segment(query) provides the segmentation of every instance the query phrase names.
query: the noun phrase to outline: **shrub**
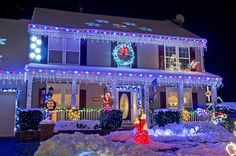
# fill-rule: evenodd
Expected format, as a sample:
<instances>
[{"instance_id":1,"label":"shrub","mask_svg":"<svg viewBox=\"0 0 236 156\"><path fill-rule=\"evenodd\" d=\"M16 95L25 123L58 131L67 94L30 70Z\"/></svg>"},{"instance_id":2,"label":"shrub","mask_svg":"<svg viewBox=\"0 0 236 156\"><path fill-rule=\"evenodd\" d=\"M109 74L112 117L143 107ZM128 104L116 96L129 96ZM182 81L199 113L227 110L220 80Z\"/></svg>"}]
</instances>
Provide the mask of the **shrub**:
<instances>
[{"instance_id":1,"label":"shrub","mask_svg":"<svg viewBox=\"0 0 236 156\"><path fill-rule=\"evenodd\" d=\"M163 110L159 110L155 111L154 116L154 124L159 126L163 126L163 127L167 124L171 123L175 123L179 124L180 120L180 111L175 109L174 110L172 109L165 109Z\"/></svg>"},{"instance_id":2,"label":"shrub","mask_svg":"<svg viewBox=\"0 0 236 156\"><path fill-rule=\"evenodd\" d=\"M20 130L25 131L32 129L33 130L38 130L39 128L39 124L43 119L43 115L42 111L38 110L20 110L19 113L19 122Z\"/></svg>"},{"instance_id":3,"label":"shrub","mask_svg":"<svg viewBox=\"0 0 236 156\"><path fill-rule=\"evenodd\" d=\"M103 129L115 129L121 127L122 121L122 117L123 113L122 110L101 110L100 119L100 127Z\"/></svg>"}]
</instances>

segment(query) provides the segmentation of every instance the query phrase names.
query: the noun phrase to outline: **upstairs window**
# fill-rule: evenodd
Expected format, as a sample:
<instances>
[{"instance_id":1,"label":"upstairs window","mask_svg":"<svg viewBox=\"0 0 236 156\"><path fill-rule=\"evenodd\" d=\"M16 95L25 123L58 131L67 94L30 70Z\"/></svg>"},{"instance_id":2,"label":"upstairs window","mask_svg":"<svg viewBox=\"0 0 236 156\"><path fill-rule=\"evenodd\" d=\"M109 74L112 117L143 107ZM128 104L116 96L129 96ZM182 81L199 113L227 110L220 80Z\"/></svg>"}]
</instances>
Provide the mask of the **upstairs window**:
<instances>
[{"instance_id":1,"label":"upstairs window","mask_svg":"<svg viewBox=\"0 0 236 156\"><path fill-rule=\"evenodd\" d=\"M173 70L176 71L181 70L185 70L187 69L190 62L189 48L187 47L180 47L166 46L165 49L165 69Z\"/></svg>"},{"instance_id":2,"label":"upstairs window","mask_svg":"<svg viewBox=\"0 0 236 156\"><path fill-rule=\"evenodd\" d=\"M53 37L49 38L48 62L50 65L50 63L55 64L68 64L79 65L80 63L80 40L72 38L66 38Z\"/></svg>"}]
</instances>

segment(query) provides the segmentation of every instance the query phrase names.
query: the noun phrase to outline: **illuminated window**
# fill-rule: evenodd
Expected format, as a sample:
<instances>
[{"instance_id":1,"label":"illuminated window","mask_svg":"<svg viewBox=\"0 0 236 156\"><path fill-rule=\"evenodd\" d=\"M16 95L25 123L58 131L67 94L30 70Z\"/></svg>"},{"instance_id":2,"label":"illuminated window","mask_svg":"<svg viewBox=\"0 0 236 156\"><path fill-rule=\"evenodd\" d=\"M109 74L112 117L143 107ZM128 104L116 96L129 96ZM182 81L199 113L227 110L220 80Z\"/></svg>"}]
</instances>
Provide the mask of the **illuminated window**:
<instances>
[{"instance_id":1,"label":"illuminated window","mask_svg":"<svg viewBox=\"0 0 236 156\"><path fill-rule=\"evenodd\" d=\"M170 69L170 65L174 66L179 65L180 65L180 69L187 69L189 62L190 64L190 59L189 48L187 47L178 47L178 48L171 46L165 46L165 69Z\"/></svg>"},{"instance_id":2,"label":"illuminated window","mask_svg":"<svg viewBox=\"0 0 236 156\"><path fill-rule=\"evenodd\" d=\"M171 88L167 87L166 90L166 94L167 108L177 108L179 107L178 102L178 89L176 88ZM192 94L191 89L187 88L185 88L184 91L184 107L185 109L192 108L192 96L191 96Z\"/></svg>"},{"instance_id":3,"label":"illuminated window","mask_svg":"<svg viewBox=\"0 0 236 156\"><path fill-rule=\"evenodd\" d=\"M72 101L72 86L71 84L57 83L48 83L47 85L47 89L52 86L54 89L54 93L52 98L53 98L56 103L56 108L59 109L63 108L67 108L71 107ZM79 95L78 88L79 88L77 85L76 100L76 105L78 108L79 104Z\"/></svg>"}]
</instances>

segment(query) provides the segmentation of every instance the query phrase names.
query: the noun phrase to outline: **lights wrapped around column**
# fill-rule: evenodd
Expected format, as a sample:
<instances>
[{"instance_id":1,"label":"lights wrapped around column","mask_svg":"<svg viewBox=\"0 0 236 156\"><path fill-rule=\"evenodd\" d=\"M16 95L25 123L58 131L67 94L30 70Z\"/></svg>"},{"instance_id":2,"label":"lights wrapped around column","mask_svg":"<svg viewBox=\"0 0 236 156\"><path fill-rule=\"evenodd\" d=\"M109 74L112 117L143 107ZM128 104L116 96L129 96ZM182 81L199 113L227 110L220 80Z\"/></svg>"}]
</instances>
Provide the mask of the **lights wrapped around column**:
<instances>
[{"instance_id":1,"label":"lights wrapped around column","mask_svg":"<svg viewBox=\"0 0 236 156\"><path fill-rule=\"evenodd\" d=\"M135 137L136 142L143 144L148 144L148 128L146 120L146 115L144 113L143 108L141 108L139 114L137 121L135 123L136 135L136 139Z\"/></svg>"}]
</instances>

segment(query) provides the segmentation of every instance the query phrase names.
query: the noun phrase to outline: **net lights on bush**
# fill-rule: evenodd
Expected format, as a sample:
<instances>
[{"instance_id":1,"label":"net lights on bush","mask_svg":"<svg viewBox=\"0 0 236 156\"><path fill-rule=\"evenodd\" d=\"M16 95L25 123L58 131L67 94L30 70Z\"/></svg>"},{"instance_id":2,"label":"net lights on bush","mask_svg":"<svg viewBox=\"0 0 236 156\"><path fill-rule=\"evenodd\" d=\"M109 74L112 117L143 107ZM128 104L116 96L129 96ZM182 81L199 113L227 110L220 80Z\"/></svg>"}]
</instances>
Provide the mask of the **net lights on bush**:
<instances>
[{"instance_id":1,"label":"net lights on bush","mask_svg":"<svg viewBox=\"0 0 236 156\"><path fill-rule=\"evenodd\" d=\"M148 144L148 126L146 120L146 114L145 116L143 108L140 108L139 113L138 119L135 122L136 135L135 138L136 142L143 144Z\"/></svg>"},{"instance_id":2,"label":"net lights on bush","mask_svg":"<svg viewBox=\"0 0 236 156\"><path fill-rule=\"evenodd\" d=\"M41 59L41 47L42 41L40 37L41 36L37 36L33 35L32 37L31 35L30 42L30 51L31 51L29 55L30 59L38 61L42 60Z\"/></svg>"}]
</instances>

